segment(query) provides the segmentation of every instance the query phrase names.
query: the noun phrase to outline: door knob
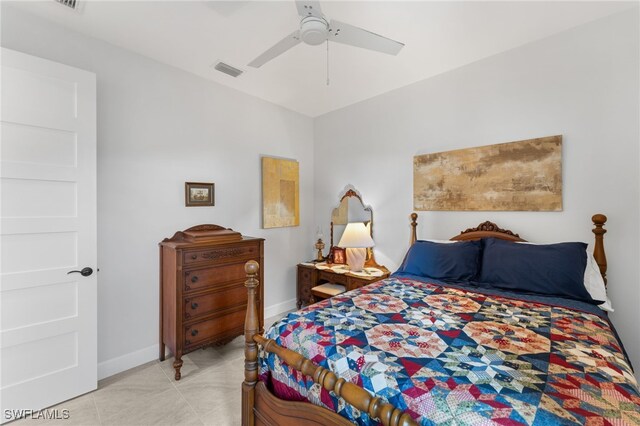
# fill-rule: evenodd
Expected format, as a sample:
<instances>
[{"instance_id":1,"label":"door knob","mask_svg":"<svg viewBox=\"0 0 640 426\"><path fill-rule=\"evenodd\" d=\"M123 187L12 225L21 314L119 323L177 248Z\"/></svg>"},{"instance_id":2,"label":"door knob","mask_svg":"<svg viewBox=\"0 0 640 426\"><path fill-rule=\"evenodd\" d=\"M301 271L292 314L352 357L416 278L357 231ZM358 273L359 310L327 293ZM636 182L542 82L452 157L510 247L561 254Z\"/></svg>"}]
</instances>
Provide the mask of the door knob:
<instances>
[{"instance_id":1,"label":"door knob","mask_svg":"<svg viewBox=\"0 0 640 426\"><path fill-rule=\"evenodd\" d=\"M76 273L80 273L82 276L87 277L93 274L93 269L89 267L86 267L81 270L76 270L70 271L66 274Z\"/></svg>"}]
</instances>

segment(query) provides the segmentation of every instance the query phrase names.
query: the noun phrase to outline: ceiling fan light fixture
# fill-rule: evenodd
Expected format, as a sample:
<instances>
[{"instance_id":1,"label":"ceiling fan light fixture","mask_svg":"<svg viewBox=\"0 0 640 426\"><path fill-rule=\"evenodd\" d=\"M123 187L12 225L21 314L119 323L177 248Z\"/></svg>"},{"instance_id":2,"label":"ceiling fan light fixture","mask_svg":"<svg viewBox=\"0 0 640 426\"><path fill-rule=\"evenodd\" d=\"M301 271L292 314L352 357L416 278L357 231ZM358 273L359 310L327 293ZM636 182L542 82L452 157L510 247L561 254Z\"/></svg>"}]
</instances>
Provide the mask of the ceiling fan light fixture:
<instances>
[{"instance_id":1,"label":"ceiling fan light fixture","mask_svg":"<svg viewBox=\"0 0 640 426\"><path fill-rule=\"evenodd\" d=\"M309 16L302 19L300 26L300 36L303 42L310 45L319 45L328 39L329 26L326 20L313 16Z\"/></svg>"}]
</instances>

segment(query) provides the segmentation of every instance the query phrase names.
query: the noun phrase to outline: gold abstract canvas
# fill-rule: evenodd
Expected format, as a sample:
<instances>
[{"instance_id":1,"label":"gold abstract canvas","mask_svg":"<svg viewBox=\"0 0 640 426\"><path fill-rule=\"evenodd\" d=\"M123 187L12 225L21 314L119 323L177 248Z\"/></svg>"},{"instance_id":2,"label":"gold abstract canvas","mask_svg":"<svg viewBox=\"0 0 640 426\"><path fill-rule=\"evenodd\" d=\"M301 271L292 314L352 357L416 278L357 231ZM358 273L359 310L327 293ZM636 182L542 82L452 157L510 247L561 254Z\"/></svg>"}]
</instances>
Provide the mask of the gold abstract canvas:
<instances>
[{"instance_id":1,"label":"gold abstract canvas","mask_svg":"<svg viewBox=\"0 0 640 426\"><path fill-rule=\"evenodd\" d=\"M562 135L542 138L415 156L414 161L414 208L418 210L447 211L562 211Z\"/></svg>"},{"instance_id":2,"label":"gold abstract canvas","mask_svg":"<svg viewBox=\"0 0 640 426\"><path fill-rule=\"evenodd\" d=\"M294 160L290 160L267 157L262 157L263 228L271 228L295 226L299 226L299 163Z\"/></svg>"}]
</instances>

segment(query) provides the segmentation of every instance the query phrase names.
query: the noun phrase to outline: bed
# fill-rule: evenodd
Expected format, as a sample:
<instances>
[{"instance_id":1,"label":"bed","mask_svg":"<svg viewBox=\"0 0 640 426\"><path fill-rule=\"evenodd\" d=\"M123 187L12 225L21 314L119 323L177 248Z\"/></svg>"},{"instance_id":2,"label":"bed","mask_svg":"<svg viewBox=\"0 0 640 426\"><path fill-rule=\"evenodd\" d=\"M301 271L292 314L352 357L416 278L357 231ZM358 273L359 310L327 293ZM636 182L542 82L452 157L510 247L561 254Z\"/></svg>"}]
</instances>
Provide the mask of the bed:
<instances>
[{"instance_id":1,"label":"bed","mask_svg":"<svg viewBox=\"0 0 640 426\"><path fill-rule=\"evenodd\" d=\"M247 263L249 299L245 327L245 380L242 387L242 425L367 424L399 425L458 424L546 425L557 424L640 424L640 396L630 363L606 313L593 303L555 295L527 294L503 288L470 286L465 282L443 281L406 272L407 258L398 273L383 281L331 298L290 314L275 324L263 335L259 332L255 305L257 264ZM455 241L476 241L485 238L524 243L517 234L487 222L451 238ZM594 215L596 269L606 280L606 259L603 243L605 216ZM412 214L412 247L416 247L416 215Z\"/></svg>"}]
</instances>

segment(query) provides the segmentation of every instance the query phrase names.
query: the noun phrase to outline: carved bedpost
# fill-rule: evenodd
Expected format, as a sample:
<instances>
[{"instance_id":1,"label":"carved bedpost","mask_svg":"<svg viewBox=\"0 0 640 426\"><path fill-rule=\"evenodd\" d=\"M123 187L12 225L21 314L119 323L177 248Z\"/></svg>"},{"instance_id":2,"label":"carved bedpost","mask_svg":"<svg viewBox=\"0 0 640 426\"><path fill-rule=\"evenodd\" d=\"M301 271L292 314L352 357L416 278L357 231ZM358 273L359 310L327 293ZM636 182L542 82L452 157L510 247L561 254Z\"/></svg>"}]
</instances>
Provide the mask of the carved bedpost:
<instances>
[{"instance_id":1,"label":"carved bedpost","mask_svg":"<svg viewBox=\"0 0 640 426\"><path fill-rule=\"evenodd\" d=\"M607 283L606 273L607 269L607 262L604 247L603 240L603 236L607 231L603 227L607 220L606 216L602 214L595 214L592 218L593 223L595 227L592 231L595 235L594 257L598 265L606 287Z\"/></svg>"},{"instance_id":2,"label":"carved bedpost","mask_svg":"<svg viewBox=\"0 0 640 426\"><path fill-rule=\"evenodd\" d=\"M259 264L252 260L245 263L245 270L247 277L245 284L248 290L248 298L244 329L245 343L245 354L244 381L242 385L242 426L254 426L254 412L253 412L255 393L255 388L258 376L258 351L257 344L254 340L254 336L258 334L259 324L258 311L256 297L256 291L259 284L257 277L259 268Z\"/></svg>"},{"instance_id":3,"label":"carved bedpost","mask_svg":"<svg viewBox=\"0 0 640 426\"><path fill-rule=\"evenodd\" d=\"M413 245L417 239L417 229L416 231L417 225L417 217L418 217L417 213L413 212L411 215L411 228L412 226L411 235L411 245Z\"/></svg>"}]
</instances>

